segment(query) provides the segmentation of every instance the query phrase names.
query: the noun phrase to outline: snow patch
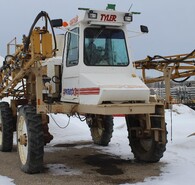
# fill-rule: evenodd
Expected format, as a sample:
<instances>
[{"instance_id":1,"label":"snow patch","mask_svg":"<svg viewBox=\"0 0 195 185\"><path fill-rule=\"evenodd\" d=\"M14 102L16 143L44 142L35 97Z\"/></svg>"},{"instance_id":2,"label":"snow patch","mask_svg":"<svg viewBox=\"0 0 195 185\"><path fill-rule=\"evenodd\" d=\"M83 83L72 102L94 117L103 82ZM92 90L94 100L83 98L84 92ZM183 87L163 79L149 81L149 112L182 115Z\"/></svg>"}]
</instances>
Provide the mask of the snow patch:
<instances>
[{"instance_id":1,"label":"snow patch","mask_svg":"<svg viewBox=\"0 0 195 185\"><path fill-rule=\"evenodd\" d=\"M16 185L12 182L15 180L9 178L5 176L0 176L0 184L3 185Z\"/></svg>"},{"instance_id":2,"label":"snow patch","mask_svg":"<svg viewBox=\"0 0 195 185\"><path fill-rule=\"evenodd\" d=\"M4 59L1 55L0 57L0 61L1 63L5 60Z\"/></svg>"},{"instance_id":3,"label":"snow patch","mask_svg":"<svg viewBox=\"0 0 195 185\"><path fill-rule=\"evenodd\" d=\"M83 122L81 122L78 118L74 117L69 117L63 114L59 114L55 115L56 114L50 114L50 122L49 127L52 135L54 135L54 139L51 141L50 145L60 144L65 142L67 143L71 143L75 141L87 141L91 140L91 136L89 130L89 128L85 121ZM63 127L65 129L62 129ZM61 126L62 128L60 128Z\"/></svg>"},{"instance_id":4,"label":"snow patch","mask_svg":"<svg viewBox=\"0 0 195 185\"><path fill-rule=\"evenodd\" d=\"M124 117L115 117L114 120L114 129L113 136L110 143L109 142L109 147L103 147L95 145L92 147L96 148L101 149L103 152L108 153L112 155L118 156L122 159L128 160L129 159L133 159L133 155L129 146L128 134L127 129L126 122Z\"/></svg>"}]
</instances>

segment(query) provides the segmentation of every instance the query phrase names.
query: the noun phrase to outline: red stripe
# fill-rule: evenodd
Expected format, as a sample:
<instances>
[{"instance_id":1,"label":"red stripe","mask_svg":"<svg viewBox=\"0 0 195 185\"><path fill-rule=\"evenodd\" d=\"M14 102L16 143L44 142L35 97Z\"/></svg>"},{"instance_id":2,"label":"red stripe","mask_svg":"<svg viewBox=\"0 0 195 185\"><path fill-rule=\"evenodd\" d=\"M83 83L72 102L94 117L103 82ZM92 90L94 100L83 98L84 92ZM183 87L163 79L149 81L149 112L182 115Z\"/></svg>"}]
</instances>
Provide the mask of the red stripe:
<instances>
[{"instance_id":1,"label":"red stripe","mask_svg":"<svg viewBox=\"0 0 195 185\"><path fill-rule=\"evenodd\" d=\"M100 88L81 88L80 91L100 91Z\"/></svg>"},{"instance_id":2,"label":"red stripe","mask_svg":"<svg viewBox=\"0 0 195 185\"><path fill-rule=\"evenodd\" d=\"M79 94L82 95L98 95L100 92L100 88L82 88L79 90Z\"/></svg>"},{"instance_id":3,"label":"red stripe","mask_svg":"<svg viewBox=\"0 0 195 185\"><path fill-rule=\"evenodd\" d=\"M99 92L80 92L80 95L99 95Z\"/></svg>"},{"instance_id":4,"label":"red stripe","mask_svg":"<svg viewBox=\"0 0 195 185\"><path fill-rule=\"evenodd\" d=\"M123 114L116 114L112 116L116 117L125 117L125 115Z\"/></svg>"}]
</instances>

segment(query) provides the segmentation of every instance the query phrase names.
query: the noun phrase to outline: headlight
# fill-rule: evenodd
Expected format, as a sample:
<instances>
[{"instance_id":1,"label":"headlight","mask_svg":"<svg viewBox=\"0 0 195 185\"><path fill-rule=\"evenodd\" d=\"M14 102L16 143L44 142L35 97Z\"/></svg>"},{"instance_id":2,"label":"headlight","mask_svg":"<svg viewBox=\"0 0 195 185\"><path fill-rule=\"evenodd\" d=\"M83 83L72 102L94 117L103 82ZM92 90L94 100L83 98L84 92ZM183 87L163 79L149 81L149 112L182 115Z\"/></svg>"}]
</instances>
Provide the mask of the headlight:
<instances>
[{"instance_id":1,"label":"headlight","mask_svg":"<svg viewBox=\"0 0 195 185\"><path fill-rule=\"evenodd\" d=\"M91 19L97 19L97 13L94 13L91 9L88 14L88 18Z\"/></svg>"},{"instance_id":2,"label":"headlight","mask_svg":"<svg viewBox=\"0 0 195 185\"><path fill-rule=\"evenodd\" d=\"M127 13L126 13L124 17L124 21L128 22L132 22L133 20L133 16L131 14Z\"/></svg>"}]
</instances>

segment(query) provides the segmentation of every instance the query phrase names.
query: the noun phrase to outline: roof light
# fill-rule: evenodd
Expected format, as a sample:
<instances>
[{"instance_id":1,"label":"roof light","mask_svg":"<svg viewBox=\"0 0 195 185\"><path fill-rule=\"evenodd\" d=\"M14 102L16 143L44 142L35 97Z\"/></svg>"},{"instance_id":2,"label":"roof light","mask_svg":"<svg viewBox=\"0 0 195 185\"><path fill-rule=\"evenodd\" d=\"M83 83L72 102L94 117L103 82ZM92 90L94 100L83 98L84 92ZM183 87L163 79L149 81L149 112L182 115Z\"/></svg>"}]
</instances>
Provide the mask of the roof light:
<instances>
[{"instance_id":1,"label":"roof light","mask_svg":"<svg viewBox=\"0 0 195 185\"><path fill-rule=\"evenodd\" d=\"M97 13L94 13L93 10L90 10L88 14L88 18L91 19L97 19Z\"/></svg>"},{"instance_id":2,"label":"roof light","mask_svg":"<svg viewBox=\"0 0 195 185\"><path fill-rule=\"evenodd\" d=\"M124 21L128 22L132 22L133 20L133 16L131 14L127 13L126 13L124 17Z\"/></svg>"},{"instance_id":3,"label":"roof light","mask_svg":"<svg viewBox=\"0 0 195 185\"><path fill-rule=\"evenodd\" d=\"M63 22L63 27L67 27L68 25L68 23L67 22Z\"/></svg>"},{"instance_id":4,"label":"roof light","mask_svg":"<svg viewBox=\"0 0 195 185\"><path fill-rule=\"evenodd\" d=\"M117 5L114 4L108 4L106 8L106 10L115 10L115 6Z\"/></svg>"}]
</instances>

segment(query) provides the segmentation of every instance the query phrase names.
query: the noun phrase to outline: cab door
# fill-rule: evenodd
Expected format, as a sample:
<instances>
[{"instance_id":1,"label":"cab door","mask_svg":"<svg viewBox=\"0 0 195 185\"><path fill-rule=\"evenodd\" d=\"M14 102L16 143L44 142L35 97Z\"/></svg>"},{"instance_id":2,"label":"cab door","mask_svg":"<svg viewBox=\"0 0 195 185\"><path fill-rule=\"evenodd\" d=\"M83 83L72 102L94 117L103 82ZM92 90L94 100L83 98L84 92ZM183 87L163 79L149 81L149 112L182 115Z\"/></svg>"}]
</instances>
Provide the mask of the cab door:
<instances>
[{"instance_id":1,"label":"cab door","mask_svg":"<svg viewBox=\"0 0 195 185\"><path fill-rule=\"evenodd\" d=\"M79 28L77 27L68 32L67 33L65 37L66 38L64 50L63 59L63 69L62 82L62 86L61 101L64 101L78 103L79 99L78 93L79 83L79 66L78 68L79 60Z\"/></svg>"}]
</instances>

